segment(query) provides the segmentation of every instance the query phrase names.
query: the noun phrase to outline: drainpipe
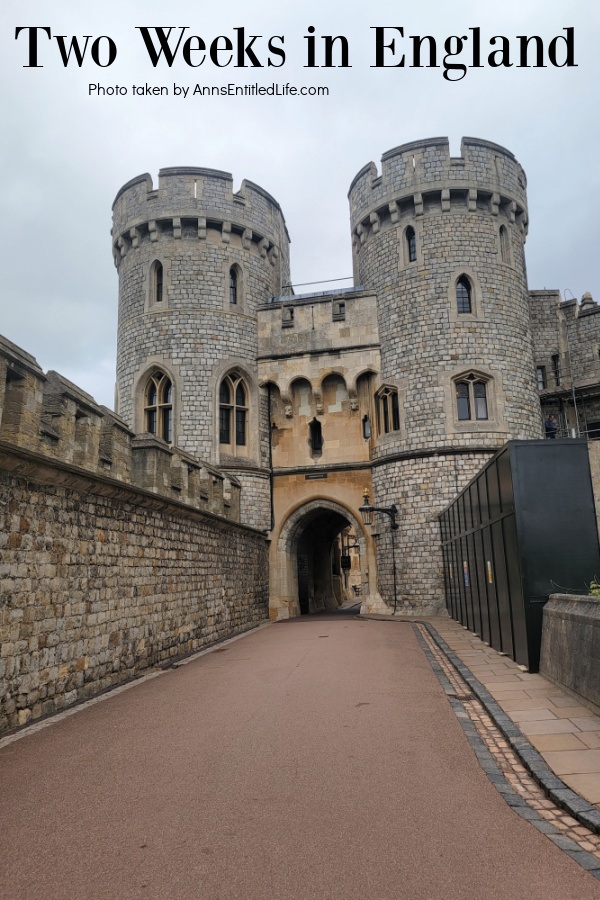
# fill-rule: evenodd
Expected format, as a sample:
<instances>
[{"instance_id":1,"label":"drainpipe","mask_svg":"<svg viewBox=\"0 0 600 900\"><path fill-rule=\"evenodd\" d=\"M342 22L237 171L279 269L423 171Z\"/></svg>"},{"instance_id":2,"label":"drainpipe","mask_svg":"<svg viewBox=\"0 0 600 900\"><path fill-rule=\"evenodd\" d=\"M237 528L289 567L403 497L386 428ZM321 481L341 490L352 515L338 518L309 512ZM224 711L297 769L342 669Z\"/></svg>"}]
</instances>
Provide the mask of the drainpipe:
<instances>
[{"instance_id":1,"label":"drainpipe","mask_svg":"<svg viewBox=\"0 0 600 900\"><path fill-rule=\"evenodd\" d=\"M272 457L272 433L271 410L271 383L269 382L267 386L268 388L268 428L269 438L268 442L269 446L269 472L270 494L270 515L271 519L270 526L270 530L273 531L275 522L274 521L274 483Z\"/></svg>"}]
</instances>

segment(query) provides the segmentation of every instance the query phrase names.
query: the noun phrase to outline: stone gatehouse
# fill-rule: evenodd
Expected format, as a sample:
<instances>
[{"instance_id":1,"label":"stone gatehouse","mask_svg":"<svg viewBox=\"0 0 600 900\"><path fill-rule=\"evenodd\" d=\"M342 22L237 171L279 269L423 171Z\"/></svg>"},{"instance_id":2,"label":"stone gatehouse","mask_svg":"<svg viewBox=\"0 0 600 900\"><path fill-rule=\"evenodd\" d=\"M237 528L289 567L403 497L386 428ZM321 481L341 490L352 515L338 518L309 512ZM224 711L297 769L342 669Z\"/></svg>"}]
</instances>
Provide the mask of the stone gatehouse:
<instances>
[{"instance_id":1,"label":"stone gatehouse","mask_svg":"<svg viewBox=\"0 0 600 900\"><path fill-rule=\"evenodd\" d=\"M44 373L26 351L0 339L0 679L0 727L15 727L270 617L277 620L336 606L359 597L364 612L415 615L444 613L445 603L438 515L506 441L544 437L544 420L554 414L558 435L600 437L600 309L589 295L563 300L557 291L528 291L524 250L528 227L525 172L510 151L486 140L463 138L460 156L451 158L447 138L436 138L399 146L357 172L349 191L354 284L343 289L297 294L290 280L290 240L279 202L250 180L235 191L230 173L194 167L161 169L156 186L146 173L120 188L113 205L112 247L120 285L115 412L109 410L55 372ZM366 527L360 512L366 494L374 507L397 507L397 531L381 513Z\"/></svg>"}]
</instances>

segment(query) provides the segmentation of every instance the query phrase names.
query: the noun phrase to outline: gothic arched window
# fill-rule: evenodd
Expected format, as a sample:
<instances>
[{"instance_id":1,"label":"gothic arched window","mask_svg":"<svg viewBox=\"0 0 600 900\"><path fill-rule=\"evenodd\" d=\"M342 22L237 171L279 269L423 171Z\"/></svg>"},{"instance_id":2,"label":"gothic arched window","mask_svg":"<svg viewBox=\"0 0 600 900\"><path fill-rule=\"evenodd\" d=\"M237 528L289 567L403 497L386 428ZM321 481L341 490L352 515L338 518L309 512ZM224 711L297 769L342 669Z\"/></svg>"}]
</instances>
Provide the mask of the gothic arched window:
<instances>
[{"instance_id":1,"label":"gothic arched window","mask_svg":"<svg viewBox=\"0 0 600 900\"><path fill-rule=\"evenodd\" d=\"M149 378L145 389L144 406L145 430L169 443L173 443L173 385L170 379L164 372L157 370Z\"/></svg>"},{"instance_id":2,"label":"gothic arched window","mask_svg":"<svg viewBox=\"0 0 600 900\"><path fill-rule=\"evenodd\" d=\"M237 305L238 301L238 273L237 268L234 266L230 268L229 275L229 302L233 305Z\"/></svg>"},{"instance_id":3,"label":"gothic arched window","mask_svg":"<svg viewBox=\"0 0 600 900\"><path fill-rule=\"evenodd\" d=\"M239 448L245 448L247 444L248 396L247 388L241 375L237 372L233 372L226 375L221 382L219 390L219 442L234 455Z\"/></svg>"},{"instance_id":4,"label":"gothic arched window","mask_svg":"<svg viewBox=\"0 0 600 900\"><path fill-rule=\"evenodd\" d=\"M468 314L472 312L472 288L469 280L465 275L461 275L456 284L456 291L457 313L466 313Z\"/></svg>"},{"instance_id":5,"label":"gothic arched window","mask_svg":"<svg viewBox=\"0 0 600 900\"><path fill-rule=\"evenodd\" d=\"M150 297L151 303L158 303L162 302L164 294L164 275L162 263L158 260L155 260L151 267Z\"/></svg>"}]
</instances>

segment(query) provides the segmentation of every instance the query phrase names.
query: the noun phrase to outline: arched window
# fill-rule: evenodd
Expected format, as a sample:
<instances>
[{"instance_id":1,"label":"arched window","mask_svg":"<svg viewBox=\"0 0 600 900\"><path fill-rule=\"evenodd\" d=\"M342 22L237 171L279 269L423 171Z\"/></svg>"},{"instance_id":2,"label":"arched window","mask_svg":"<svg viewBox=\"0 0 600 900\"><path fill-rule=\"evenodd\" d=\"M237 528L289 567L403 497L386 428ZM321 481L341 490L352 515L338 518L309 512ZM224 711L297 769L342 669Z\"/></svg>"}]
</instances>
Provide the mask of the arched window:
<instances>
[{"instance_id":1,"label":"arched window","mask_svg":"<svg viewBox=\"0 0 600 900\"><path fill-rule=\"evenodd\" d=\"M150 377L146 386L144 406L145 430L161 438L168 443L172 443L173 439L173 384L166 374L160 371L155 371Z\"/></svg>"},{"instance_id":2,"label":"arched window","mask_svg":"<svg viewBox=\"0 0 600 900\"><path fill-rule=\"evenodd\" d=\"M456 291L457 313L466 313L468 314L472 312L472 305L471 298L472 290L470 281L466 276L462 275L458 280L456 286Z\"/></svg>"},{"instance_id":3,"label":"arched window","mask_svg":"<svg viewBox=\"0 0 600 900\"><path fill-rule=\"evenodd\" d=\"M407 253L408 261L412 262L416 261L417 257L416 244L416 236L414 228L410 226L406 229L405 236L407 248Z\"/></svg>"},{"instance_id":4,"label":"arched window","mask_svg":"<svg viewBox=\"0 0 600 900\"><path fill-rule=\"evenodd\" d=\"M500 242L501 258L503 262L508 263L510 262L509 235L506 227L502 225L499 231Z\"/></svg>"},{"instance_id":5,"label":"arched window","mask_svg":"<svg viewBox=\"0 0 600 900\"><path fill-rule=\"evenodd\" d=\"M388 433L394 431L398 431L400 427L399 402L397 390L386 386L379 390L376 396L376 403L378 422L378 430L380 434Z\"/></svg>"},{"instance_id":6,"label":"arched window","mask_svg":"<svg viewBox=\"0 0 600 900\"><path fill-rule=\"evenodd\" d=\"M247 443L247 421L248 415L247 388L241 375L235 371L225 376L221 383L219 391L219 438L220 444L225 446L234 455L239 448L245 448Z\"/></svg>"},{"instance_id":7,"label":"arched window","mask_svg":"<svg viewBox=\"0 0 600 900\"><path fill-rule=\"evenodd\" d=\"M158 260L155 260L152 265L151 270L150 295L150 299L152 303L159 303L163 301L164 291L164 275L162 263Z\"/></svg>"},{"instance_id":8,"label":"arched window","mask_svg":"<svg viewBox=\"0 0 600 900\"><path fill-rule=\"evenodd\" d=\"M238 301L238 272L235 266L230 268L229 275L229 302L233 305L237 305Z\"/></svg>"},{"instance_id":9,"label":"arched window","mask_svg":"<svg viewBox=\"0 0 600 900\"><path fill-rule=\"evenodd\" d=\"M455 383L457 416L459 421L480 420L485 420L489 419L488 406L488 396L487 383L475 374L471 374Z\"/></svg>"}]
</instances>

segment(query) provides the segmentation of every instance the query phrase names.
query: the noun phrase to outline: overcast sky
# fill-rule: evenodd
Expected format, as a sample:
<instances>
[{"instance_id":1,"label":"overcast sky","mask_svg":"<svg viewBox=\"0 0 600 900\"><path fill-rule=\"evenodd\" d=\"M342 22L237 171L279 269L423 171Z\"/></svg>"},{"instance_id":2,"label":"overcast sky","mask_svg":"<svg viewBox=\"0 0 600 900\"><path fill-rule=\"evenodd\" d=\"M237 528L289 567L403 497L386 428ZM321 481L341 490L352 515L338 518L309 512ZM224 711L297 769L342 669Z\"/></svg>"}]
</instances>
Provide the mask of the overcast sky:
<instances>
[{"instance_id":1,"label":"overcast sky","mask_svg":"<svg viewBox=\"0 0 600 900\"><path fill-rule=\"evenodd\" d=\"M600 169L597 159L600 84L599 7L593 0L422 0L418 2L334 0L258 4L229 0L226 4L185 0L101 0L1 0L0 52L2 127L0 138L1 260L0 332L35 356L44 370L56 369L110 407L113 403L118 278L111 259L111 205L120 186L136 175L178 165L203 166L232 172L236 189L244 177L259 184L280 201L292 240L292 279L296 283L346 277L352 274L347 198L350 182L359 169L399 144L428 137L448 135L453 155L458 155L463 134L500 143L514 153L527 172L530 224L527 248L529 288L555 288L579 298L587 290L600 300L598 272ZM447 81L440 68L375 68L374 27L404 27L405 35L434 35L442 53L445 38L480 27L484 62L493 36L534 35L548 41L574 27L576 68L470 68L462 81ZM186 26L208 44L220 34L234 39L236 27L263 38L252 45L264 68L217 67L209 61L194 69L182 61L153 68L137 27ZM173 97L172 87L252 83L267 84L327 85L329 97ZM98 67L87 54L83 66L63 65L55 35L111 37L118 51L113 65ZM348 39L351 68L305 68L308 26L319 35L343 35ZM28 35L14 36L18 26L48 26L54 37L39 36L38 68L28 67ZM266 38L284 35L285 65L268 68ZM128 87L127 97L89 97L89 84ZM131 85L166 85L169 97L132 97ZM107 60L107 40L98 43L100 63ZM469 44L457 61L470 62Z\"/></svg>"}]
</instances>

